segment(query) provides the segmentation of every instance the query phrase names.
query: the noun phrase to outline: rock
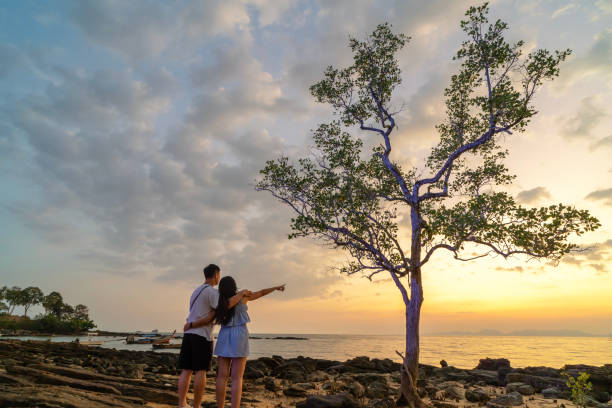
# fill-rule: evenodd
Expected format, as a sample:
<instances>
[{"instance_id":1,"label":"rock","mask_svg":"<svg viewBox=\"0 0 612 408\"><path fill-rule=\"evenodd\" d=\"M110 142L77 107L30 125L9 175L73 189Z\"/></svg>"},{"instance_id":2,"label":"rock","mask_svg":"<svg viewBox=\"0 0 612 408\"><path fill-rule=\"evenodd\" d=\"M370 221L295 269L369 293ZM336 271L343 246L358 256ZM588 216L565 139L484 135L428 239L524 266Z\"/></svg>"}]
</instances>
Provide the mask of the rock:
<instances>
[{"instance_id":1,"label":"rock","mask_svg":"<svg viewBox=\"0 0 612 408\"><path fill-rule=\"evenodd\" d=\"M595 391L592 393L594 398L601 403L606 403L611 400L610 393L606 391L605 391Z\"/></svg>"},{"instance_id":2,"label":"rock","mask_svg":"<svg viewBox=\"0 0 612 408\"><path fill-rule=\"evenodd\" d=\"M558 388L554 387L549 387L547 388L542 390L541 393L544 398L549 398L547 399L556 398L560 398L561 394L561 392Z\"/></svg>"},{"instance_id":3,"label":"rock","mask_svg":"<svg viewBox=\"0 0 612 408\"><path fill-rule=\"evenodd\" d=\"M459 404L451 402L438 400L432 400L431 403L434 407L439 408L458 408L460 407Z\"/></svg>"},{"instance_id":4,"label":"rock","mask_svg":"<svg viewBox=\"0 0 612 408\"><path fill-rule=\"evenodd\" d=\"M27 367L13 366L7 366L6 371L10 374L18 376L23 376L34 379L36 384L44 384L57 385L98 392L106 394L113 394L117 395L121 394L115 387L90 381L76 379L55 374Z\"/></svg>"},{"instance_id":5,"label":"rock","mask_svg":"<svg viewBox=\"0 0 612 408\"><path fill-rule=\"evenodd\" d=\"M474 381L481 381L488 385L498 385L499 381L498 372L489 370L473 369L468 372Z\"/></svg>"},{"instance_id":6,"label":"rock","mask_svg":"<svg viewBox=\"0 0 612 408\"><path fill-rule=\"evenodd\" d=\"M465 391L465 397L468 401L473 402L486 402L490 400L490 396L488 392L482 389L478 388L474 389L469 389Z\"/></svg>"},{"instance_id":7,"label":"rock","mask_svg":"<svg viewBox=\"0 0 612 408\"><path fill-rule=\"evenodd\" d=\"M329 378L329 374L325 373L325 372L320 370L316 370L308 376L308 380L312 382L318 382L327 381Z\"/></svg>"},{"instance_id":8,"label":"rock","mask_svg":"<svg viewBox=\"0 0 612 408\"><path fill-rule=\"evenodd\" d=\"M510 367L510 361L504 358L493 359L489 358L481 359L480 358L478 366L474 369L490 370L493 371L497 371L501 367Z\"/></svg>"},{"instance_id":9,"label":"rock","mask_svg":"<svg viewBox=\"0 0 612 408\"><path fill-rule=\"evenodd\" d=\"M360 404L346 393L331 395L309 395L304 402L296 404L296 408L359 408Z\"/></svg>"},{"instance_id":10,"label":"rock","mask_svg":"<svg viewBox=\"0 0 612 408\"><path fill-rule=\"evenodd\" d=\"M498 368L497 373L497 377L498 385L504 386L508 383L507 382L506 378L508 373L512 372L514 370L510 367L504 367L506 366Z\"/></svg>"},{"instance_id":11,"label":"rock","mask_svg":"<svg viewBox=\"0 0 612 408\"><path fill-rule=\"evenodd\" d=\"M383 374L373 373L367 373L363 374L354 374L350 375L351 379L359 382L364 385L366 385L374 382L378 382L382 383L387 384L387 376Z\"/></svg>"},{"instance_id":12,"label":"rock","mask_svg":"<svg viewBox=\"0 0 612 408\"><path fill-rule=\"evenodd\" d=\"M358 398L362 398L365 394L366 391L364 386L360 383L356 381L353 381L348 387L349 390L354 397Z\"/></svg>"},{"instance_id":13,"label":"rock","mask_svg":"<svg viewBox=\"0 0 612 408\"><path fill-rule=\"evenodd\" d=\"M274 377L265 377L263 381L264 381L264 386L266 390L272 391L274 392L278 390L280 388L279 387Z\"/></svg>"},{"instance_id":14,"label":"rock","mask_svg":"<svg viewBox=\"0 0 612 408\"><path fill-rule=\"evenodd\" d=\"M144 401L137 399L114 395L94 393L78 389L38 384L34 386L15 387L11 385L4 385L0 384L0 407L35 407L58 408L78 408L82 407L95 408L106 408L110 407L123 408L129 408L142 407Z\"/></svg>"},{"instance_id":15,"label":"rock","mask_svg":"<svg viewBox=\"0 0 612 408\"><path fill-rule=\"evenodd\" d=\"M395 405L395 401L391 398L386 398L382 399L373 399L369 401L367 407L370 408L393 408L397 405Z\"/></svg>"},{"instance_id":16,"label":"rock","mask_svg":"<svg viewBox=\"0 0 612 408\"><path fill-rule=\"evenodd\" d=\"M298 383L294 384L294 385L303 389L308 390L314 389L316 388L314 384L306 382L307 383Z\"/></svg>"},{"instance_id":17,"label":"rock","mask_svg":"<svg viewBox=\"0 0 612 408\"><path fill-rule=\"evenodd\" d=\"M366 387L366 396L369 398L384 398L388 395L389 391L389 387L386 383L378 382L379 381L368 384Z\"/></svg>"},{"instance_id":18,"label":"rock","mask_svg":"<svg viewBox=\"0 0 612 408\"><path fill-rule=\"evenodd\" d=\"M448 363L444 360L442 360L441 359L440 364L442 368L447 367L448 367Z\"/></svg>"},{"instance_id":19,"label":"rock","mask_svg":"<svg viewBox=\"0 0 612 408\"><path fill-rule=\"evenodd\" d=\"M284 389L283 392L286 396L295 397L305 397L307 393L306 389L303 388L295 384L293 384L288 388Z\"/></svg>"},{"instance_id":20,"label":"rock","mask_svg":"<svg viewBox=\"0 0 612 408\"><path fill-rule=\"evenodd\" d=\"M247 366L244 373L243 377L246 379L256 379L260 378L265 377L265 372L260 369L256 367L251 366L251 367Z\"/></svg>"},{"instance_id":21,"label":"rock","mask_svg":"<svg viewBox=\"0 0 612 408\"><path fill-rule=\"evenodd\" d=\"M545 388L555 387L561 390L566 388L564 380L560 378L546 377L540 377L522 373L518 372L511 372L506 375L506 379L507 383L520 382L531 385L537 392L541 392Z\"/></svg>"},{"instance_id":22,"label":"rock","mask_svg":"<svg viewBox=\"0 0 612 408\"><path fill-rule=\"evenodd\" d=\"M458 401L464 398L465 394L463 387L452 383L445 385L444 384L437 386L441 389L444 398L451 399Z\"/></svg>"},{"instance_id":23,"label":"rock","mask_svg":"<svg viewBox=\"0 0 612 408\"><path fill-rule=\"evenodd\" d=\"M346 387L342 382L336 381L329 381L325 383L320 387L324 390L329 391L333 393L337 393L338 392L343 391L347 388Z\"/></svg>"},{"instance_id":24,"label":"rock","mask_svg":"<svg viewBox=\"0 0 612 408\"><path fill-rule=\"evenodd\" d=\"M508 383L506 386L506 392L514 392L514 391L518 392L523 395L533 395L535 392L535 390L531 385L522 383L518 382L520 383Z\"/></svg>"},{"instance_id":25,"label":"rock","mask_svg":"<svg viewBox=\"0 0 612 408\"><path fill-rule=\"evenodd\" d=\"M525 385L521 385L517 390L521 395L527 396L535 394L535 390L532 386L528 384L523 384Z\"/></svg>"},{"instance_id":26,"label":"rock","mask_svg":"<svg viewBox=\"0 0 612 408\"><path fill-rule=\"evenodd\" d=\"M521 394L515 391L509 393L504 395L498 396L494 399L490 400L486 405L493 408L502 407L515 406L519 406L523 404L523 399Z\"/></svg>"},{"instance_id":27,"label":"rock","mask_svg":"<svg viewBox=\"0 0 612 408\"><path fill-rule=\"evenodd\" d=\"M287 379L293 382L304 382L306 379L306 370L304 366L300 362L296 361L291 361L280 365L273 369L272 373L275 377L283 379Z\"/></svg>"}]
</instances>

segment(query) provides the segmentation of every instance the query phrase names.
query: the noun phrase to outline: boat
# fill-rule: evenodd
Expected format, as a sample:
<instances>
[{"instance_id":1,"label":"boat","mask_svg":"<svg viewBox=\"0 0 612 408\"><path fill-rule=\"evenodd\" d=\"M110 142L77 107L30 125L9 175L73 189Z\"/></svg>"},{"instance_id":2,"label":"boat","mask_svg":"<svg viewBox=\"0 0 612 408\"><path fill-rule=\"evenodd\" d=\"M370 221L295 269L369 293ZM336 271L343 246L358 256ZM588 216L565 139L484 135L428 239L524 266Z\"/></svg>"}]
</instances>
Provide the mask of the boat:
<instances>
[{"instance_id":1,"label":"boat","mask_svg":"<svg viewBox=\"0 0 612 408\"><path fill-rule=\"evenodd\" d=\"M137 338L133 335L128 336L126 339L126 344L152 344L156 345L161 344L168 344L175 334L176 330L169 336L158 338L153 338L149 337L145 338Z\"/></svg>"},{"instance_id":2,"label":"boat","mask_svg":"<svg viewBox=\"0 0 612 408\"><path fill-rule=\"evenodd\" d=\"M166 344L152 344L152 348L155 349L179 349L181 348L181 344L179 343L170 343Z\"/></svg>"},{"instance_id":3,"label":"boat","mask_svg":"<svg viewBox=\"0 0 612 408\"><path fill-rule=\"evenodd\" d=\"M103 340L95 341L81 341L81 340L77 338L71 343L75 344L89 346L100 346L104 344L104 342Z\"/></svg>"}]
</instances>

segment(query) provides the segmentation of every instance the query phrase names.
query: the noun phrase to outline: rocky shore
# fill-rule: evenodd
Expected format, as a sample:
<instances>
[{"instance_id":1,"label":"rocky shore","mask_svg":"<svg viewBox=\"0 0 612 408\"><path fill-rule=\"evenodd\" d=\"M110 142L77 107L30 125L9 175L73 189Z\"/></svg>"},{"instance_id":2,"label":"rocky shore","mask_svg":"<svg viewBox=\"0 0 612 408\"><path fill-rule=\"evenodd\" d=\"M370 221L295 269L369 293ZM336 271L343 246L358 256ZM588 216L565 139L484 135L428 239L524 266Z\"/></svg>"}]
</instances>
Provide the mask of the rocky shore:
<instances>
[{"instance_id":1,"label":"rocky shore","mask_svg":"<svg viewBox=\"0 0 612 408\"><path fill-rule=\"evenodd\" d=\"M156 407L177 406L176 385L177 381L176 354L118 350L41 341L0 340L0 407ZM302 357L287 359L277 356L248 360L245 374L243 407L296 407L310 408L339 407L366 407L379 408L392 407L399 388L399 364L388 359L382 360L359 357L343 362ZM559 370L546 367L512 368L509 361L504 359L482 359L475 369L461 369L450 366L440 367L421 365L418 389L425 401L435 408L456 408L486 406L490 408L521 406L528 408L570 408L569 392ZM581 365L567 365L564 370L573 375L583 372L589 373L593 388L587 400L587 406L612 408L610 397L612 390L612 363L600 367ZM210 373L203 407L214 407L214 382Z\"/></svg>"}]
</instances>

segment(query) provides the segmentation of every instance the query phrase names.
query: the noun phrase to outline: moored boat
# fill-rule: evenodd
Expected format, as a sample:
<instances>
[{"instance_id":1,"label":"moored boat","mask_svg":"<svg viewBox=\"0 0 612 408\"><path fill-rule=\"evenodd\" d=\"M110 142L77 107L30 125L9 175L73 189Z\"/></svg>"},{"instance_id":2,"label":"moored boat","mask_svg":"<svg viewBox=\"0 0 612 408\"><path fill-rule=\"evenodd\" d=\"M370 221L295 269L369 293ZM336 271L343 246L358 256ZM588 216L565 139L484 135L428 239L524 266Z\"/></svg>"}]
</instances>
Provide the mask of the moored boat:
<instances>
[{"instance_id":1,"label":"moored boat","mask_svg":"<svg viewBox=\"0 0 612 408\"><path fill-rule=\"evenodd\" d=\"M152 348L155 349L179 349L181 348L181 344L171 343L167 343L169 344L152 344Z\"/></svg>"}]
</instances>

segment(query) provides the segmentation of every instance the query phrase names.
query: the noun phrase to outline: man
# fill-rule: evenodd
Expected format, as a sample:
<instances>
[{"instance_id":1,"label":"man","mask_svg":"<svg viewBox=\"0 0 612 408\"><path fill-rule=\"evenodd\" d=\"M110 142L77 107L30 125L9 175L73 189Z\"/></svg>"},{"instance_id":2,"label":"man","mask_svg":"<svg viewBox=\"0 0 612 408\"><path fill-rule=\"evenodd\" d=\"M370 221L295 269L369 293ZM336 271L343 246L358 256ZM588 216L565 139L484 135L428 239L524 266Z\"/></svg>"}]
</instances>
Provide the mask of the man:
<instances>
[{"instance_id":1,"label":"man","mask_svg":"<svg viewBox=\"0 0 612 408\"><path fill-rule=\"evenodd\" d=\"M204 283L194 290L191 296L189 306L189 313L185 327L178 363L178 368L182 370L178 381L179 408L188 407L186 398L192 376L194 372L194 407L199 408L202 400L205 387L207 370L211 369L213 345L213 326L214 312L218 303L218 291L214 288L220 281L220 268L213 263L203 269L205 279ZM241 291L230 299L230 307L234 306L240 301L247 291ZM206 323L199 327L193 327L192 323L197 321Z\"/></svg>"}]
</instances>

